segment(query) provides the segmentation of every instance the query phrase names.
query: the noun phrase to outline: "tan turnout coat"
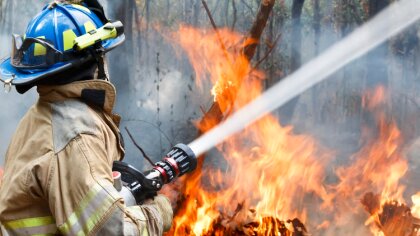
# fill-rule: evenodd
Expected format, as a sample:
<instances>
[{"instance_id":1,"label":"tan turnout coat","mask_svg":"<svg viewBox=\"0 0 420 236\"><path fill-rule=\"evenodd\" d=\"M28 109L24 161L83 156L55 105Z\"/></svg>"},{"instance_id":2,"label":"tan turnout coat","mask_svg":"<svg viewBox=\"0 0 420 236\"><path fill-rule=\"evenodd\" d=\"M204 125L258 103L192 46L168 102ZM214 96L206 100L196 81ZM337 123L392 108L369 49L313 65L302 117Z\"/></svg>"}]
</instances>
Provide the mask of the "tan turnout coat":
<instances>
[{"instance_id":1,"label":"tan turnout coat","mask_svg":"<svg viewBox=\"0 0 420 236\"><path fill-rule=\"evenodd\" d=\"M38 86L39 100L30 109L21 121L7 151L3 180L0 189L0 219L3 234L14 235L161 235L163 229L161 215L157 206L153 202L147 205L127 207L113 185L111 166L113 161L122 159L124 152L118 127L119 117L112 114L115 97L115 89L109 82L98 80L80 81L60 86Z\"/></svg>"}]
</instances>

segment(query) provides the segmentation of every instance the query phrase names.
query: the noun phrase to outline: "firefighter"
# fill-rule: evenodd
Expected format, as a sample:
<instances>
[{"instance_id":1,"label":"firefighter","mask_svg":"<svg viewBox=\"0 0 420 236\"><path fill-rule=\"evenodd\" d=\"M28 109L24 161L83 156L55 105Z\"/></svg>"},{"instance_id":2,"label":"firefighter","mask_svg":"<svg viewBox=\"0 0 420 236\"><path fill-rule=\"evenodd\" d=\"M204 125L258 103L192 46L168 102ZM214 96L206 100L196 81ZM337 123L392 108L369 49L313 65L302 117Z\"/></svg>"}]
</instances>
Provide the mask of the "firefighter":
<instances>
[{"instance_id":1,"label":"firefighter","mask_svg":"<svg viewBox=\"0 0 420 236\"><path fill-rule=\"evenodd\" d=\"M168 199L160 195L142 205L134 206L126 206L121 196L113 186L112 169L113 161L122 160L124 153L123 143L118 127L120 117L112 113L116 95L114 86L109 82L103 55L124 42L124 35L118 26L108 22L102 9L97 1L86 0L78 5L61 1L57 1L45 7L41 13L31 20L24 36L13 35L13 44L11 56L0 64L0 76L7 85L14 85L19 93L24 93L35 86L39 94L39 98L22 119L12 139L6 154L4 174L0 190L0 212L1 232L5 235L161 235L170 228L173 213Z\"/></svg>"}]
</instances>

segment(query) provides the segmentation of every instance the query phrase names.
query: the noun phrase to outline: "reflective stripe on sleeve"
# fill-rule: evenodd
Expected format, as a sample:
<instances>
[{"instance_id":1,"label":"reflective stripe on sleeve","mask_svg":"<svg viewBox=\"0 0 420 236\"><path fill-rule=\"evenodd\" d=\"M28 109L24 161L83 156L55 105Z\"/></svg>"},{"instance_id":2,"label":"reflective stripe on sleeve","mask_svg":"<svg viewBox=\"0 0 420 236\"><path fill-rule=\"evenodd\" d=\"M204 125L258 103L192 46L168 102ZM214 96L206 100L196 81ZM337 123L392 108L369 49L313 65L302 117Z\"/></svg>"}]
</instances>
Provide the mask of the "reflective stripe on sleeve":
<instances>
[{"instance_id":1,"label":"reflective stripe on sleeve","mask_svg":"<svg viewBox=\"0 0 420 236\"><path fill-rule=\"evenodd\" d=\"M98 184L95 184L85 197L81 201L76 209L61 226L60 224L59 228L60 232L67 235L85 235L89 234L92 230L103 217L106 213L112 206L115 201L108 193L106 189L102 187Z\"/></svg>"},{"instance_id":2,"label":"reflective stripe on sleeve","mask_svg":"<svg viewBox=\"0 0 420 236\"><path fill-rule=\"evenodd\" d=\"M142 232L142 236L149 236L149 234L147 228L144 228Z\"/></svg>"},{"instance_id":3,"label":"reflective stripe on sleeve","mask_svg":"<svg viewBox=\"0 0 420 236\"><path fill-rule=\"evenodd\" d=\"M43 217L38 217L22 219L5 222L3 222L4 227L10 235L30 235L34 236L49 235L54 235L57 231L57 227L56 227L54 218L50 216Z\"/></svg>"}]
</instances>

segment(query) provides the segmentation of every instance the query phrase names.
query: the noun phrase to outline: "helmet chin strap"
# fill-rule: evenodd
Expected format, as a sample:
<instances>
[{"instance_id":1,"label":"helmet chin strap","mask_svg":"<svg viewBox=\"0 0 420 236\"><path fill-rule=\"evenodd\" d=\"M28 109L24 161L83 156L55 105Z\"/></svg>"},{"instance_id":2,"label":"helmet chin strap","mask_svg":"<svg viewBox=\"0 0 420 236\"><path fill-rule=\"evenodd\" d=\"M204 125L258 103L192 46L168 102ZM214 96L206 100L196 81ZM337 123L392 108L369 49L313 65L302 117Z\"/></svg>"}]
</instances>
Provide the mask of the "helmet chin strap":
<instances>
[{"instance_id":1,"label":"helmet chin strap","mask_svg":"<svg viewBox=\"0 0 420 236\"><path fill-rule=\"evenodd\" d=\"M98 79L103 80L110 81L109 79L107 66L106 61L104 57L105 56L99 56L97 59L97 63L98 67L97 69L97 73L95 73L94 79Z\"/></svg>"},{"instance_id":2,"label":"helmet chin strap","mask_svg":"<svg viewBox=\"0 0 420 236\"><path fill-rule=\"evenodd\" d=\"M97 43L99 44L94 45L94 48L91 48L89 51L96 61L97 67L97 71L94 75L94 79L97 79L109 81L109 78L107 69L105 61L105 53L104 49L101 44Z\"/></svg>"}]
</instances>

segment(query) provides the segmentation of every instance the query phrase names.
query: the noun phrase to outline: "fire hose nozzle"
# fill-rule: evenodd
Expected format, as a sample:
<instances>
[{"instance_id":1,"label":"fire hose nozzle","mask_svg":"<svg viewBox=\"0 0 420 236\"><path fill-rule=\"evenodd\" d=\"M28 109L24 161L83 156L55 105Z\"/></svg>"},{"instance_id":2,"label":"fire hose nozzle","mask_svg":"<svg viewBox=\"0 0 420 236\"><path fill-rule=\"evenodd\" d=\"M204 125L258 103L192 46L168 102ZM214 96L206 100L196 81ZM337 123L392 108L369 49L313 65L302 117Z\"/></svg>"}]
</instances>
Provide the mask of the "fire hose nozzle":
<instances>
[{"instance_id":1,"label":"fire hose nozzle","mask_svg":"<svg viewBox=\"0 0 420 236\"><path fill-rule=\"evenodd\" d=\"M195 154L190 147L184 144L177 144L169 151L161 161L155 163L152 169L145 172L141 172L134 167L126 163L118 161L115 161L113 165L113 171L120 173L123 187L119 188L125 191L119 191L127 203L132 201L128 199L135 199L136 204L141 204L146 199L155 196L160 189L166 184L183 175L196 169L197 165L197 159Z\"/></svg>"},{"instance_id":2,"label":"fire hose nozzle","mask_svg":"<svg viewBox=\"0 0 420 236\"><path fill-rule=\"evenodd\" d=\"M174 179L194 170L197 165L197 160L196 156L190 147L184 144L177 144L170 150L162 160L156 163L154 169L160 172L162 176L164 183L171 183Z\"/></svg>"}]
</instances>

